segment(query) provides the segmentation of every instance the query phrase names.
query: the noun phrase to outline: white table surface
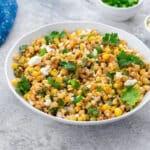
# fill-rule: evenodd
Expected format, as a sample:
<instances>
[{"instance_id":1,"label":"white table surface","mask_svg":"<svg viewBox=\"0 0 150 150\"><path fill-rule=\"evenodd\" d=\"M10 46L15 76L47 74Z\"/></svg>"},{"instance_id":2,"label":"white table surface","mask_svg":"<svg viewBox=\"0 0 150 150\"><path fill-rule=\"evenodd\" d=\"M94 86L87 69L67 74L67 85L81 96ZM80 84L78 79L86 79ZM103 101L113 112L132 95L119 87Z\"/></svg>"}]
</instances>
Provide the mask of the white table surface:
<instances>
[{"instance_id":1,"label":"white table surface","mask_svg":"<svg viewBox=\"0 0 150 150\"><path fill-rule=\"evenodd\" d=\"M19 9L16 21L10 34L6 42L0 49L0 150L150 150L150 103L137 113L127 119L114 124L105 126L83 127L63 125L52 121L47 121L23 106L15 97L9 89L6 82L4 71L4 61L7 53L15 41L24 34L40 26L45 24L69 20L81 20L102 22L108 24L121 28L137 36L147 44L150 46L150 39L149 41L144 37L143 30L143 22L144 18L150 11L150 0L145 0L144 7L140 10L138 14L134 19L124 22L116 23L103 18L100 14L98 0L18 0Z\"/></svg>"}]
</instances>

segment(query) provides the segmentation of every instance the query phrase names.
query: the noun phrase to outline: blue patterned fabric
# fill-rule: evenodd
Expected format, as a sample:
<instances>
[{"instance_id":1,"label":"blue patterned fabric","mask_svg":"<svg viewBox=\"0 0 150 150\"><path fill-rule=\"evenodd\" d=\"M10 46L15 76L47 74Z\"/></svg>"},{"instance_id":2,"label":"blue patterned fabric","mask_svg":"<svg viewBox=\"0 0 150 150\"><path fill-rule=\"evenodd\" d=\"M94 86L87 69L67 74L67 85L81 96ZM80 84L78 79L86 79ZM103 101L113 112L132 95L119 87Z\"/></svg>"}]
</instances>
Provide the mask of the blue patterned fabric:
<instances>
[{"instance_id":1,"label":"blue patterned fabric","mask_svg":"<svg viewBox=\"0 0 150 150\"><path fill-rule=\"evenodd\" d=\"M2 45L2 44L6 39L13 24L16 16L18 5L17 7L17 3L16 0L0 0L0 45Z\"/></svg>"}]
</instances>

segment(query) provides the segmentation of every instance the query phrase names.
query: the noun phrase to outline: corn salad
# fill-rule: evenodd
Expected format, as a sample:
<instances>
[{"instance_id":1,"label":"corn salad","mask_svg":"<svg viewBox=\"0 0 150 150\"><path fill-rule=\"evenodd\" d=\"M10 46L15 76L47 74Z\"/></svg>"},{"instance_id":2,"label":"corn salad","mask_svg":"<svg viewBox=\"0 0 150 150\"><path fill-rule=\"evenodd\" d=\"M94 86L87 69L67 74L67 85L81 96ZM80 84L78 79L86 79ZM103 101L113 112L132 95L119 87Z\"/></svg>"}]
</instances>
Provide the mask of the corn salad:
<instances>
[{"instance_id":1,"label":"corn salad","mask_svg":"<svg viewBox=\"0 0 150 150\"><path fill-rule=\"evenodd\" d=\"M108 119L120 116L135 108L141 101L146 92L150 90L150 64L146 63L136 50L129 48L125 40L120 40L117 33L108 33L102 35L94 29L77 29L76 31L72 32L65 30L61 32L53 31L44 37L40 37L32 42L30 45L23 45L18 48L20 52L13 57L14 62L12 66L16 78L12 80L12 84L16 89L17 92L24 97L24 99L34 107L48 114L62 118L77 121L95 121Z\"/></svg>"}]
</instances>

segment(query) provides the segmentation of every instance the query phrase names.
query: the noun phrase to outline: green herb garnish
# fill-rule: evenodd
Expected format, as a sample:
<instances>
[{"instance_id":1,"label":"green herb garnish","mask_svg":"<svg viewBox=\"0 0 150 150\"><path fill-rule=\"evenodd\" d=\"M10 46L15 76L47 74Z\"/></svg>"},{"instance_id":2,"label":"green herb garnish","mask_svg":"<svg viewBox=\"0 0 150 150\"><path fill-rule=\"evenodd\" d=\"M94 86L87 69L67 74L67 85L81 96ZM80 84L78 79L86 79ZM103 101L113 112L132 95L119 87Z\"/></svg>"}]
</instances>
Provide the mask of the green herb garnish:
<instances>
[{"instance_id":1,"label":"green herb garnish","mask_svg":"<svg viewBox=\"0 0 150 150\"><path fill-rule=\"evenodd\" d=\"M135 64L140 65L142 68L144 65L144 64L142 60L138 57L134 55L130 54L128 54L124 51L121 51L117 56L118 63L120 68L125 67L134 63Z\"/></svg>"},{"instance_id":2,"label":"green herb garnish","mask_svg":"<svg viewBox=\"0 0 150 150\"><path fill-rule=\"evenodd\" d=\"M77 65L73 62L69 61L71 62L68 62L62 61L61 64L62 67L68 70L76 70L77 69Z\"/></svg>"},{"instance_id":3,"label":"green herb garnish","mask_svg":"<svg viewBox=\"0 0 150 150\"><path fill-rule=\"evenodd\" d=\"M69 82L73 87L77 89L78 88L80 87L80 82L74 79L72 80L69 81Z\"/></svg>"},{"instance_id":4,"label":"green herb garnish","mask_svg":"<svg viewBox=\"0 0 150 150\"><path fill-rule=\"evenodd\" d=\"M97 89L98 93L99 92L103 91L103 89L100 85Z\"/></svg>"},{"instance_id":5,"label":"green herb garnish","mask_svg":"<svg viewBox=\"0 0 150 150\"><path fill-rule=\"evenodd\" d=\"M83 96L78 96L74 98L72 102L73 104L77 104L79 102L83 99Z\"/></svg>"},{"instance_id":6,"label":"green herb garnish","mask_svg":"<svg viewBox=\"0 0 150 150\"><path fill-rule=\"evenodd\" d=\"M66 37L66 33L67 32L63 31L59 34L59 38L63 38Z\"/></svg>"},{"instance_id":7,"label":"green herb garnish","mask_svg":"<svg viewBox=\"0 0 150 150\"><path fill-rule=\"evenodd\" d=\"M64 106L64 101L61 99L60 98L57 102L59 106Z\"/></svg>"},{"instance_id":8,"label":"green herb garnish","mask_svg":"<svg viewBox=\"0 0 150 150\"><path fill-rule=\"evenodd\" d=\"M42 48L41 50L40 48L39 54L40 56L44 56L47 52L46 48Z\"/></svg>"},{"instance_id":9,"label":"green herb garnish","mask_svg":"<svg viewBox=\"0 0 150 150\"><path fill-rule=\"evenodd\" d=\"M98 54L100 54L102 52L102 48L99 46L98 46L94 49L96 49Z\"/></svg>"},{"instance_id":10,"label":"green herb garnish","mask_svg":"<svg viewBox=\"0 0 150 150\"><path fill-rule=\"evenodd\" d=\"M27 80L25 76L22 76L20 80L17 85L16 90L17 92L23 95L25 94L30 90L31 86L30 81L28 79Z\"/></svg>"},{"instance_id":11,"label":"green herb garnish","mask_svg":"<svg viewBox=\"0 0 150 150\"><path fill-rule=\"evenodd\" d=\"M60 89L61 88L61 84L58 82L54 82L53 85L53 87L57 88L55 89Z\"/></svg>"},{"instance_id":12,"label":"green herb garnish","mask_svg":"<svg viewBox=\"0 0 150 150\"><path fill-rule=\"evenodd\" d=\"M29 45L21 45L19 48L20 52L25 52L28 46Z\"/></svg>"},{"instance_id":13,"label":"green herb garnish","mask_svg":"<svg viewBox=\"0 0 150 150\"><path fill-rule=\"evenodd\" d=\"M68 53L69 51L69 50L65 48L65 49L62 50L63 55L64 53Z\"/></svg>"},{"instance_id":14,"label":"green herb garnish","mask_svg":"<svg viewBox=\"0 0 150 150\"><path fill-rule=\"evenodd\" d=\"M137 103L140 98L141 94L140 90L136 88L133 86L128 86L123 89L121 97L122 101L129 105L133 106Z\"/></svg>"},{"instance_id":15,"label":"green herb garnish","mask_svg":"<svg viewBox=\"0 0 150 150\"><path fill-rule=\"evenodd\" d=\"M87 110L87 114L91 116L91 117L95 117L99 116L100 112L96 107L92 107Z\"/></svg>"},{"instance_id":16,"label":"green herb garnish","mask_svg":"<svg viewBox=\"0 0 150 150\"><path fill-rule=\"evenodd\" d=\"M53 85L54 81L52 78L53 77L48 77L47 79L49 84Z\"/></svg>"},{"instance_id":17,"label":"green herb garnish","mask_svg":"<svg viewBox=\"0 0 150 150\"><path fill-rule=\"evenodd\" d=\"M103 36L102 40L104 44L107 44L113 46L117 46L119 44L119 40L118 35L117 33L110 33L112 34L107 33Z\"/></svg>"},{"instance_id":18,"label":"green herb garnish","mask_svg":"<svg viewBox=\"0 0 150 150\"><path fill-rule=\"evenodd\" d=\"M122 75L128 75L130 73L126 70L123 70Z\"/></svg>"}]
</instances>

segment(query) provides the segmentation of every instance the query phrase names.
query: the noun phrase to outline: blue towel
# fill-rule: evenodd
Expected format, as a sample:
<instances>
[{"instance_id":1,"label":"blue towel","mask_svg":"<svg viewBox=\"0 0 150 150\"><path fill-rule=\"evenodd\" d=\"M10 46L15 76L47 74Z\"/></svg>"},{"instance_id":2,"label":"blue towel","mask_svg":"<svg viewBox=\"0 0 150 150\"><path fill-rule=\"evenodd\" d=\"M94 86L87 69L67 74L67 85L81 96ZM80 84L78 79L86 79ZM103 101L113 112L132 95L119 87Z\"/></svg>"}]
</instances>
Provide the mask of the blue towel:
<instances>
[{"instance_id":1,"label":"blue towel","mask_svg":"<svg viewBox=\"0 0 150 150\"><path fill-rule=\"evenodd\" d=\"M14 22L16 15L17 11L17 7L18 8L16 0L0 0L0 45L2 45L2 44L6 39Z\"/></svg>"}]
</instances>

